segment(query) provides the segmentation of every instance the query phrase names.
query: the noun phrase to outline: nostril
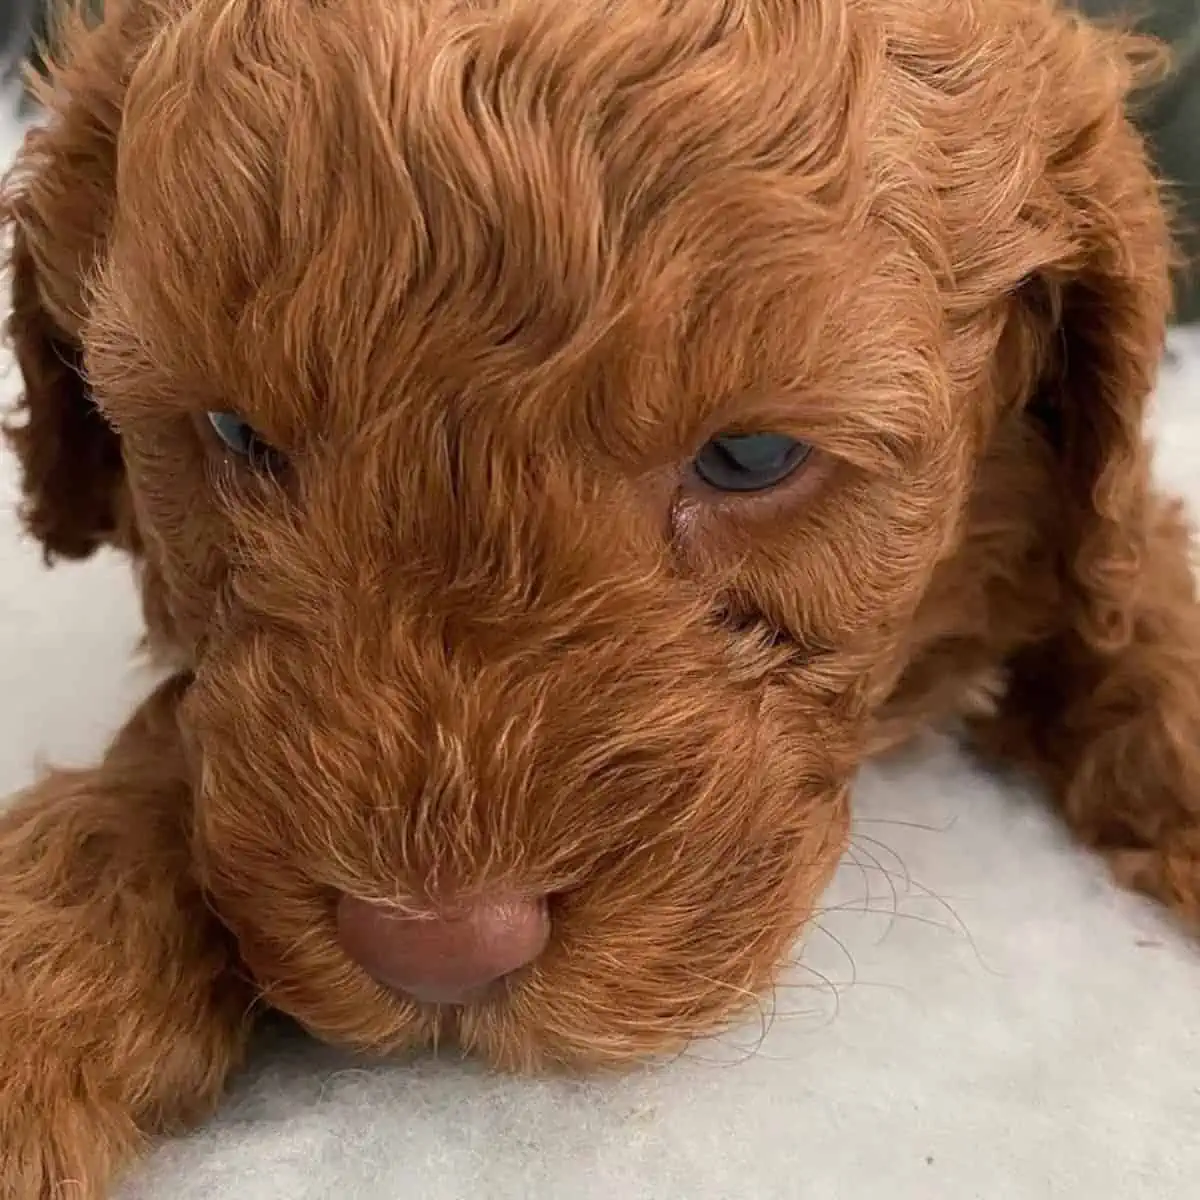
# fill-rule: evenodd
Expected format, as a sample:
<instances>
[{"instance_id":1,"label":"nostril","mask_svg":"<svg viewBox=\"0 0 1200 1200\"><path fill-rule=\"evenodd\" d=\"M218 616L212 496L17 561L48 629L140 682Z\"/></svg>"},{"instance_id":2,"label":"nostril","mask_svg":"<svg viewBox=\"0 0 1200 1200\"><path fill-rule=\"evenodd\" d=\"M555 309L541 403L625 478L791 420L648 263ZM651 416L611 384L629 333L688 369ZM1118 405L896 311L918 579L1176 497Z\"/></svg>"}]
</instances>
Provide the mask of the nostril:
<instances>
[{"instance_id":1,"label":"nostril","mask_svg":"<svg viewBox=\"0 0 1200 1200\"><path fill-rule=\"evenodd\" d=\"M421 1001L432 1003L464 1003L504 977L536 960L547 944L551 925L545 899L513 896L491 897L421 915L347 895L340 899L337 912L338 937L345 952L379 983Z\"/></svg>"}]
</instances>

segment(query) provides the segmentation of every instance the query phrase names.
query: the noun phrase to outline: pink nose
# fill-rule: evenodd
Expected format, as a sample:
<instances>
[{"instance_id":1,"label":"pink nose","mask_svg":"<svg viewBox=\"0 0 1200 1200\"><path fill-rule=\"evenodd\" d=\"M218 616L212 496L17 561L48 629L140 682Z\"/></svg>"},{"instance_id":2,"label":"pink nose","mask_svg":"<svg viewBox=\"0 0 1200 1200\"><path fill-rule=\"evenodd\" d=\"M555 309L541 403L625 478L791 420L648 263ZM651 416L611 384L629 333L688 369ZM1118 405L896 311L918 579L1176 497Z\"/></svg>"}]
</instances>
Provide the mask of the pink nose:
<instances>
[{"instance_id":1,"label":"pink nose","mask_svg":"<svg viewBox=\"0 0 1200 1200\"><path fill-rule=\"evenodd\" d=\"M469 904L443 907L437 911L415 915L345 895L340 900L337 913L338 937L345 952L379 983L425 1003L464 1004L504 977L534 961L544 949L549 935L549 917L545 900L510 897L483 899Z\"/></svg>"}]
</instances>

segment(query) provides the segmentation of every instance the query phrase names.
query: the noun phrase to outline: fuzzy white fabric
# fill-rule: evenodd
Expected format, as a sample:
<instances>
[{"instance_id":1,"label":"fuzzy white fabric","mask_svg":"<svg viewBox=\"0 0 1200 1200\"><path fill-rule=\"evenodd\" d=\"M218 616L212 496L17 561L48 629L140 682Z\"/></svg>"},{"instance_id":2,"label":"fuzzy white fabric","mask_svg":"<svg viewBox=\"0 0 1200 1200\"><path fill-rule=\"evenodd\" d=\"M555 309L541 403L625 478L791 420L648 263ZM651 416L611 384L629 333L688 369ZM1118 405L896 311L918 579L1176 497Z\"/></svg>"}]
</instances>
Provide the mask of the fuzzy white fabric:
<instances>
[{"instance_id":1,"label":"fuzzy white fabric","mask_svg":"<svg viewBox=\"0 0 1200 1200\"><path fill-rule=\"evenodd\" d=\"M1071 844L1042 803L1019 782L985 775L945 740L865 771L857 792L857 838L802 956L759 1020L674 1062L615 1080L513 1081L452 1060L371 1066L315 1045L288 1028L269 1031L219 1117L190 1138L163 1145L125 1187L123 1200L461 1200L466 1197L622 1200L793 1197L804 1200L1101 1200L1189 1200L1200 1193L1200 949L1189 944L1150 906L1113 890L1099 865ZM16 472L4 456L0 474L0 795L27 783L40 761L87 763L150 682L131 665L140 624L127 567L114 555L47 572L12 518ZM1200 502L1200 332L1176 338L1180 362L1165 373L1158 422L1162 476ZM0 396L6 404L19 390L14 370L4 370Z\"/></svg>"}]
</instances>

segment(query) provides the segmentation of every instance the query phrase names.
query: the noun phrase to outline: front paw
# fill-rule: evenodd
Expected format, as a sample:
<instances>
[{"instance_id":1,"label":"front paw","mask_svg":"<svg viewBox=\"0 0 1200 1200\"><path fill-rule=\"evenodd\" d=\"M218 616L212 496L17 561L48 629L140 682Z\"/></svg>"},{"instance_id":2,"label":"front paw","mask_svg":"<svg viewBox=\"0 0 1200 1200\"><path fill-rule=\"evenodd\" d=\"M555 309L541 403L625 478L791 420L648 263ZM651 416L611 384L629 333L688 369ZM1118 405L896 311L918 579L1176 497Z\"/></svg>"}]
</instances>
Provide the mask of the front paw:
<instances>
[{"instance_id":1,"label":"front paw","mask_svg":"<svg viewBox=\"0 0 1200 1200\"><path fill-rule=\"evenodd\" d=\"M142 1139L131 1116L104 1096L82 1070L62 1071L47 1062L26 1061L18 1065L8 1061L21 1050L20 1046L0 1046L0 1200L108 1200L116 1174L136 1154Z\"/></svg>"}]
</instances>

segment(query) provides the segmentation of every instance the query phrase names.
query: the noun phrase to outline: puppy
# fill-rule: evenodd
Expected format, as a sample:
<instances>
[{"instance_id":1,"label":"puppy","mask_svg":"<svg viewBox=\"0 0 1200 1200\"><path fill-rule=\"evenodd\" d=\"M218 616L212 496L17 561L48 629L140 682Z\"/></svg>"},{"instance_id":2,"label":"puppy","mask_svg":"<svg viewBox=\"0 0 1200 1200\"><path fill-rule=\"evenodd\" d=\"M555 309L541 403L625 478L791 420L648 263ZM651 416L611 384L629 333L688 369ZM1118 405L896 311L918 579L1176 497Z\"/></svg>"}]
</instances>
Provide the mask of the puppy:
<instances>
[{"instance_id":1,"label":"puppy","mask_svg":"<svg viewBox=\"0 0 1200 1200\"><path fill-rule=\"evenodd\" d=\"M1142 425L1163 346L1172 252L1163 202L1124 103L1157 57L1153 46L1090 26L1052 0L342 0L124 0L96 28L70 27L43 96L48 121L31 133L2 194L11 245L12 337L26 389L10 438L23 467L26 524L52 561L118 547L139 570L151 645L176 667L95 769L49 776L0 818L0 1195L98 1197L149 1136L186 1127L215 1106L261 1006L283 1009L318 1037L376 1054L448 1040L504 1069L617 1065L711 1032L772 983L844 848L851 778L865 757L931 723L959 718L982 751L1033 771L1080 840L1105 856L1118 878L1200 922L1200 622L1182 513L1153 487Z\"/></svg>"}]
</instances>

